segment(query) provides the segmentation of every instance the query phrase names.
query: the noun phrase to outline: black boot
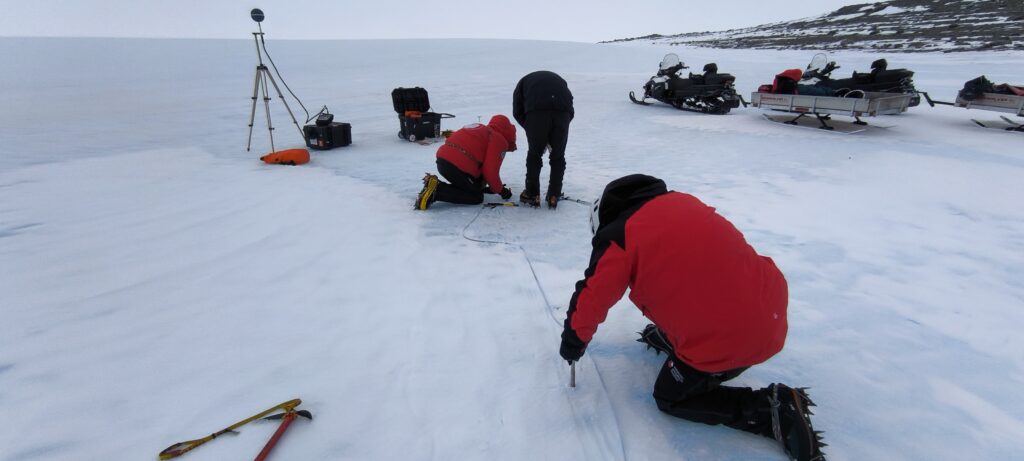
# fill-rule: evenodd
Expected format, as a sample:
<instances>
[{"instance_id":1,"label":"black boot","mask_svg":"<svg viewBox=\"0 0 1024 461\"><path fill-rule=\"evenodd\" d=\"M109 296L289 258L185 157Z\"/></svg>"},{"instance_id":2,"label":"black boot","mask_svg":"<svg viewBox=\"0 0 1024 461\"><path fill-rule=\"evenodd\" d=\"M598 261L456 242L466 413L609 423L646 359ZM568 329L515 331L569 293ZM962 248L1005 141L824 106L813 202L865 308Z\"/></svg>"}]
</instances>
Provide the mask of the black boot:
<instances>
[{"instance_id":1,"label":"black boot","mask_svg":"<svg viewBox=\"0 0 1024 461\"><path fill-rule=\"evenodd\" d=\"M559 200L559 196L555 195L551 195L549 194L546 199L546 202L549 209L555 209L557 208L557 204Z\"/></svg>"},{"instance_id":2,"label":"black boot","mask_svg":"<svg viewBox=\"0 0 1024 461\"><path fill-rule=\"evenodd\" d=\"M653 324L648 324L640 334L641 338L636 341L646 344L650 350L652 347L658 353L664 352L670 357L674 356L674 351L672 346L667 339L662 331Z\"/></svg>"},{"instance_id":3,"label":"black boot","mask_svg":"<svg viewBox=\"0 0 1024 461\"><path fill-rule=\"evenodd\" d=\"M772 384L766 389L771 411L772 430L774 438L779 441L791 459L799 461L825 461L821 448L828 445L822 442L822 433L814 431L810 421L811 412L809 407L814 405L803 388L794 389L782 384Z\"/></svg>"},{"instance_id":4,"label":"black boot","mask_svg":"<svg viewBox=\"0 0 1024 461\"><path fill-rule=\"evenodd\" d=\"M520 196L520 202L521 202L532 207L540 207L540 198L539 194L535 195L530 193L525 189Z\"/></svg>"}]
</instances>

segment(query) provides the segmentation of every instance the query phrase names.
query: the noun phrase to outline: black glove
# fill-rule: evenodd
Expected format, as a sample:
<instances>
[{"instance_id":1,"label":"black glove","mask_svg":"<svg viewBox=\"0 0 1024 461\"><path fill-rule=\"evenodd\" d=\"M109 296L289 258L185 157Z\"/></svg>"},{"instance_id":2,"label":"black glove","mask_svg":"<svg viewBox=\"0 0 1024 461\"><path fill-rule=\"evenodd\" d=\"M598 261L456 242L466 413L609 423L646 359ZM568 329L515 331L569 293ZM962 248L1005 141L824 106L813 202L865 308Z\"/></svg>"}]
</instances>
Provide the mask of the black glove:
<instances>
[{"instance_id":1,"label":"black glove","mask_svg":"<svg viewBox=\"0 0 1024 461\"><path fill-rule=\"evenodd\" d=\"M509 200L512 196L513 195L511 190L506 186L501 190L500 195L503 200Z\"/></svg>"},{"instance_id":2,"label":"black glove","mask_svg":"<svg viewBox=\"0 0 1024 461\"><path fill-rule=\"evenodd\" d=\"M584 354L587 346L577 335L573 329L567 327L563 330L560 348L560 353L561 357L571 363L579 360Z\"/></svg>"}]
</instances>

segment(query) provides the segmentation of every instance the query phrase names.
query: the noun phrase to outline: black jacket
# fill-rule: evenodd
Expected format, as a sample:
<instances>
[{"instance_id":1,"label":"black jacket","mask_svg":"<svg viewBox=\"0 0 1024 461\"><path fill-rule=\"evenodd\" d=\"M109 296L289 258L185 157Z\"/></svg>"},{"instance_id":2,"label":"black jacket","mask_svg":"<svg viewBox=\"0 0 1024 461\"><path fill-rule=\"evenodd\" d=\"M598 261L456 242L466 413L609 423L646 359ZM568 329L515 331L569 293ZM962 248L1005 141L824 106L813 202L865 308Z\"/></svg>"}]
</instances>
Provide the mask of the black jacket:
<instances>
[{"instance_id":1,"label":"black jacket","mask_svg":"<svg viewBox=\"0 0 1024 461\"><path fill-rule=\"evenodd\" d=\"M520 125L524 125L526 114L532 111L549 111L568 112L570 117L574 117L573 96L567 85L566 81L556 73L548 71L536 71L525 76L518 82L513 95L513 116Z\"/></svg>"}]
</instances>

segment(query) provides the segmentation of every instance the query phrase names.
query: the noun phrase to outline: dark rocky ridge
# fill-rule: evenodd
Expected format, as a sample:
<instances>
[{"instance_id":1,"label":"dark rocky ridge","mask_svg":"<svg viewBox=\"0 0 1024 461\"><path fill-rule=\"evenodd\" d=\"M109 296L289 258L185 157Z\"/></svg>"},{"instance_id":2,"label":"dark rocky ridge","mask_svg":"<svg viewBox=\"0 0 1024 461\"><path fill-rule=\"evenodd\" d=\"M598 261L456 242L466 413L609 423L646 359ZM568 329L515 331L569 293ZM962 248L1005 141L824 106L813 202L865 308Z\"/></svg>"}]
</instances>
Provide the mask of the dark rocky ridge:
<instances>
[{"instance_id":1,"label":"dark rocky ridge","mask_svg":"<svg viewBox=\"0 0 1024 461\"><path fill-rule=\"evenodd\" d=\"M687 45L717 48L792 49L844 49L912 52L929 51L1024 50L1024 0L892 0L880 2L850 5L821 16L740 29L715 32L698 32L664 36L657 34L602 42L648 41L658 44Z\"/></svg>"}]
</instances>

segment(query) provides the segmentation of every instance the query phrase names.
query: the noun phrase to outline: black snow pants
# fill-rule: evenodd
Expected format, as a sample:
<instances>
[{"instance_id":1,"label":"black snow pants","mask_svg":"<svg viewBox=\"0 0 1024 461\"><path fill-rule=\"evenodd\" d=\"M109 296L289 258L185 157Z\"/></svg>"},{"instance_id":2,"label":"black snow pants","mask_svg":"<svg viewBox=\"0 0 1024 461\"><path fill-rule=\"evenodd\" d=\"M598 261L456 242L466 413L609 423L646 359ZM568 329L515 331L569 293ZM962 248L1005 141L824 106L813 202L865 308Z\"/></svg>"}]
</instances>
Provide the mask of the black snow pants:
<instances>
[{"instance_id":1,"label":"black snow pants","mask_svg":"<svg viewBox=\"0 0 1024 461\"><path fill-rule=\"evenodd\" d=\"M766 391L747 388L721 386L722 382L731 380L747 369L743 368L717 373L708 373L693 368L671 355L665 362L656 380L653 395L659 409L666 413L680 418L711 425L721 424L737 429L769 437L773 437L770 408Z\"/></svg>"},{"instance_id":2,"label":"black snow pants","mask_svg":"<svg viewBox=\"0 0 1024 461\"><path fill-rule=\"evenodd\" d=\"M483 193L484 181L480 178L476 178L462 171L446 160L440 158L436 160L438 173L451 184L439 181L434 198L438 201L459 204L480 204L484 201Z\"/></svg>"},{"instance_id":3,"label":"black snow pants","mask_svg":"<svg viewBox=\"0 0 1024 461\"><path fill-rule=\"evenodd\" d=\"M538 196L540 187L539 178L542 165L542 155L547 146L552 147L549 154L550 178L547 192L547 196L561 196L562 190L563 178L566 166L565 153L572 114L568 112L552 111L531 111L525 115L525 122L524 127L528 140L528 149L526 163L526 172L525 191L532 196Z\"/></svg>"}]
</instances>

